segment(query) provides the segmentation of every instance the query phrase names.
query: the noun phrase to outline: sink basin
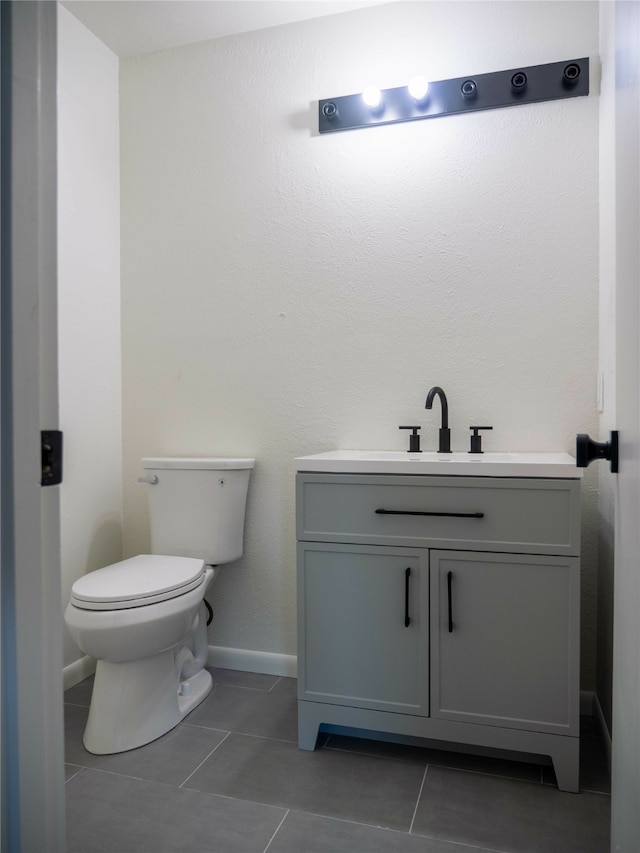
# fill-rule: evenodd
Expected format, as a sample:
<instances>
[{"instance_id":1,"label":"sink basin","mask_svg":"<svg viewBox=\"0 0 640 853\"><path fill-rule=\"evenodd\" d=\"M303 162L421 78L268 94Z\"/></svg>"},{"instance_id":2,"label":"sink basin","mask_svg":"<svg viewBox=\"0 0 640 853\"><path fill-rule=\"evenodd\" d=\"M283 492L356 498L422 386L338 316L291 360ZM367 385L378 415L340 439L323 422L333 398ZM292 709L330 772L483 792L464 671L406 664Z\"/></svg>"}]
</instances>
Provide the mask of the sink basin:
<instances>
[{"instance_id":1,"label":"sink basin","mask_svg":"<svg viewBox=\"0 0 640 853\"><path fill-rule=\"evenodd\" d=\"M339 450L295 458L297 471L342 473L407 474L470 476L563 478L580 479L584 469L576 467L576 459L565 453L493 453L471 454L463 452L440 454L434 452L412 453L400 451L350 450Z\"/></svg>"}]
</instances>

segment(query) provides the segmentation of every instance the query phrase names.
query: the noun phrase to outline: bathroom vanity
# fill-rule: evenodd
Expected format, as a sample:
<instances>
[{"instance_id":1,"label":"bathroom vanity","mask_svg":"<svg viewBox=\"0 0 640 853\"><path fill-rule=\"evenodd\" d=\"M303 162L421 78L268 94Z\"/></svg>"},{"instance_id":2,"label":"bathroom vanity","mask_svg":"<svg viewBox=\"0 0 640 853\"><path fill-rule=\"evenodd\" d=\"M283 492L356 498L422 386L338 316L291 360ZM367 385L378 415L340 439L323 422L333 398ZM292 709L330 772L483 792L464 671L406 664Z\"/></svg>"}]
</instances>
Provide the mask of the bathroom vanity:
<instances>
[{"instance_id":1,"label":"bathroom vanity","mask_svg":"<svg viewBox=\"0 0 640 853\"><path fill-rule=\"evenodd\" d=\"M579 751L580 471L566 454L450 454L446 455L345 451L297 458L297 526L299 747L314 750L320 726L353 728L376 737L416 737L453 744L550 756L561 791L578 791Z\"/></svg>"}]
</instances>

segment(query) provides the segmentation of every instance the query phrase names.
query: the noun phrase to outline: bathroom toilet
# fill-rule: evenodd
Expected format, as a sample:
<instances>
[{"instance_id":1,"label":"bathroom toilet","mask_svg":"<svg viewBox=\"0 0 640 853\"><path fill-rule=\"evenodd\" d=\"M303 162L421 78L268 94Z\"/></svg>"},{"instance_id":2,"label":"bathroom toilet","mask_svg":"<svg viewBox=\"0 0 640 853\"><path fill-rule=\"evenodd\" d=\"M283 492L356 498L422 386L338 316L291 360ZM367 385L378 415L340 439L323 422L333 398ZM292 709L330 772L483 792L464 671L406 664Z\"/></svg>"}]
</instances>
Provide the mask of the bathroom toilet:
<instances>
[{"instance_id":1,"label":"bathroom toilet","mask_svg":"<svg viewBox=\"0 0 640 853\"><path fill-rule=\"evenodd\" d=\"M139 480L147 483L151 529L151 554L140 555L89 573L74 582L64 618L71 636L82 651L98 660L88 720L83 741L88 751L98 754L117 753L145 745L173 728L209 694L213 682L205 667L208 651L206 606L203 598L221 565L242 557L245 510L249 479L255 460L251 458L200 457L196 458L144 458L142 462L147 475Z\"/></svg>"}]
</instances>

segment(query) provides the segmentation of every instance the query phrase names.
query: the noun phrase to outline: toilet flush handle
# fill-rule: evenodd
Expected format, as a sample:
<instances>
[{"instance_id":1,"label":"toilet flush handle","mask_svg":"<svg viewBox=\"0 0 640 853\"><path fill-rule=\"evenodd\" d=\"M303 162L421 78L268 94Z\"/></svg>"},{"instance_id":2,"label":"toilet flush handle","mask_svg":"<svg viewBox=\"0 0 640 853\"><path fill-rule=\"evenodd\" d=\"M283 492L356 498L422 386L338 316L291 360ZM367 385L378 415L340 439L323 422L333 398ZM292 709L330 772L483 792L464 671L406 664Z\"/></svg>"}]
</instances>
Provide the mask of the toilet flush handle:
<instances>
[{"instance_id":1,"label":"toilet flush handle","mask_svg":"<svg viewBox=\"0 0 640 853\"><path fill-rule=\"evenodd\" d=\"M147 475L149 476L139 477L136 480L140 483L147 483L151 485L156 485L159 481L157 475Z\"/></svg>"}]
</instances>

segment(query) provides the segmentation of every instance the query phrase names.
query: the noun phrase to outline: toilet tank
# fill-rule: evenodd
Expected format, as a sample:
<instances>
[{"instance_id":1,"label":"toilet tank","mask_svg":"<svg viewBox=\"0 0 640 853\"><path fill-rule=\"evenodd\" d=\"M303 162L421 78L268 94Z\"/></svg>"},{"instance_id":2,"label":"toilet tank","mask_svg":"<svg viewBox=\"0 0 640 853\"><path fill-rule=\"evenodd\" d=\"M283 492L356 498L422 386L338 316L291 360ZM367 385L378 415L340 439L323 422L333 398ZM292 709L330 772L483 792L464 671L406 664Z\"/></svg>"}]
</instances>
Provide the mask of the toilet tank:
<instances>
[{"instance_id":1,"label":"toilet tank","mask_svg":"<svg viewBox=\"0 0 640 853\"><path fill-rule=\"evenodd\" d=\"M150 482L147 487L151 529L151 550L153 554L201 558L208 565L227 563L242 557L246 501L250 474L256 460L250 458L207 457L164 457L160 458L144 458L142 462L147 478L157 478L157 482Z\"/></svg>"}]
</instances>

